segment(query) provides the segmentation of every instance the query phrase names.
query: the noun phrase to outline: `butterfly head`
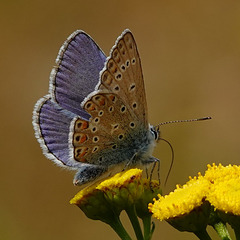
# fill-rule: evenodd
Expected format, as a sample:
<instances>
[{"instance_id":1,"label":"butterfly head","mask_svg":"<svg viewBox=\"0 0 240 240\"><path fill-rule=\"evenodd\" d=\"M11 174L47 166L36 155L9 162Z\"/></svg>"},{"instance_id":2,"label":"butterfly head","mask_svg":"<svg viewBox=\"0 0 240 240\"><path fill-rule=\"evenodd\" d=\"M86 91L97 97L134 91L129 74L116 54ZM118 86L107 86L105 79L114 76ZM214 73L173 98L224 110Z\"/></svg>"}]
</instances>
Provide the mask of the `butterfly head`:
<instances>
[{"instance_id":1,"label":"butterfly head","mask_svg":"<svg viewBox=\"0 0 240 240\"><path fill-rule=\"evenodd\" d=\"M158 142L156 141L160 140L160 132L158 124L157 126L154 126L150 125L150 131L154 137L155 141Z\"/></svg>"}]
</instances>

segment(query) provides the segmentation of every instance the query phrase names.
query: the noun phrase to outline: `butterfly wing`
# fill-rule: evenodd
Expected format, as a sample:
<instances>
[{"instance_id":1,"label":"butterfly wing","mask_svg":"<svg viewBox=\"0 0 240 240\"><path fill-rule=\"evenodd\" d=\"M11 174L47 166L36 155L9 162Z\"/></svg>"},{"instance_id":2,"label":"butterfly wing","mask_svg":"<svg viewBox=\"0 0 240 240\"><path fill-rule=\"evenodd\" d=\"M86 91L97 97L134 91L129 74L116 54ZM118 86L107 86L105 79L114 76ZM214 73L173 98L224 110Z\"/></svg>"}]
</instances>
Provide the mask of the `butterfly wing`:
<instances>
[{"instance_id":1,"label":"butterfly wing","mask_svg":"<svg viewBox=\"0 0 240 240\"><path fill-rule=\"evenodd\" d=\"M148 128L147 105L144 84L141 63L135 40L132 34L129 30L125 30L122 34L117 40L116 43L111 52L111 54L107 61L105 67L101 73L101 80L100 84L98 88L103 90L105 89L118 95L128 107L132 115L140 121L144 126L144 127Z\"/></svg>"},{"instance_id":2,"label":"butterfly wing","mask_svg":"<svg viewBox=\"0 0 240 240\"><path fill-rule=\"evenodd\" d=\"M87 97L82 104L84 110L91 115L88 125L83 124L81 119L75 119L72 124L73 156L77 161L90 163L98 165L109 166L129 161L140 146L142 141L146 140L147 133L148 129L146 100L140 60L135 41L130 31L126 30L118 39L112 50L111 55L107 60L105 67L101 73L101 78L96 90Z\"/></svg>"},{"instance_id":3,"label":"butterfly wing","mask_svg":"<svg viewBox=\"0 0 240 240\"><path fill-rule=\"evenodd\" d=\"M71 34L61 47L57 57L56 62L57 66L53 68L50 77L50 92L52 99L60 105L64 109L66 109L80 116L86 117L86 113L83 112L80 104L88 94L92 92L97 84L99 80L99 72L103 69L106 58L104 54L100 48L96 44L89 35L80 30L78 30Z\"/></svg>"},{"instance_id":4,"label":"butterfly wing","mask_svg":"<svg viewBox=\"0 0 240 240\"><path fill-rule=\"evenodd\" d=\"M39 100L34 108L33 121L36 136L46 156L62 166L66 166L78 170L74 180L75 184L80 185L94 180L105 173L109 168L129 161L133 158L136 151L148 142L147 135L149 128L147 118L147 109L143 78L140 60L135 41L130 31L126 30L118 39L104 67L105 57L103 53L95 43L88 35L81 31L74 32L61 47L56 61L57 65L52 71L50 78L50 95ZM99 73L102 69L100 76L99 82Z\"/></svg>"},{"instance_id":5,"label":"butterfly wing","mask_svg":"<svg viewBox=\"0 0 240 240\"><path fill-rule=\"evenodd\" d=\"M106 58L102 51L88 35L82 31L78 30L69 36L61 48L56 61L57 66L53 68L50 77L50 94L45 97L40 99L35 105L33 113L33 124L36 136L45 155L56 163L62 166L67 166L71 168L78 168L81 164L73 159L69 153L69 130L73 119L77 116L84 121L88 121L90 115L81 108L81 103L86 96L95 89L95 87L99 80L99 71L103 68Z\"/></svg>"}]
</instances>

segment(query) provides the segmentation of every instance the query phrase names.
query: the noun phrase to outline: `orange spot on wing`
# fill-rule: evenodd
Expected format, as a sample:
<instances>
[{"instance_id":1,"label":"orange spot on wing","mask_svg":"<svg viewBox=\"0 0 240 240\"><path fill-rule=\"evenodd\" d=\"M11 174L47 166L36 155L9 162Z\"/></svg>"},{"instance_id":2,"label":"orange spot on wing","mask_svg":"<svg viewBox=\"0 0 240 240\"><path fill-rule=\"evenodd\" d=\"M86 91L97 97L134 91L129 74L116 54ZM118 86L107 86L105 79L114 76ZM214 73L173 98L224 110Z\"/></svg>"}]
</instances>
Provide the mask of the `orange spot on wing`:
<instances>
[{"instance_id":1,"label":"orange spot on wing","mask_svg":"<svg viewBox=\"0 0 240 240\"><path fill-rule=\"evenodd\" d=\"M83 134L81 136L80 143L82 143L86 141L87 139L87 135Z\"/></svg>"}]
</instances>

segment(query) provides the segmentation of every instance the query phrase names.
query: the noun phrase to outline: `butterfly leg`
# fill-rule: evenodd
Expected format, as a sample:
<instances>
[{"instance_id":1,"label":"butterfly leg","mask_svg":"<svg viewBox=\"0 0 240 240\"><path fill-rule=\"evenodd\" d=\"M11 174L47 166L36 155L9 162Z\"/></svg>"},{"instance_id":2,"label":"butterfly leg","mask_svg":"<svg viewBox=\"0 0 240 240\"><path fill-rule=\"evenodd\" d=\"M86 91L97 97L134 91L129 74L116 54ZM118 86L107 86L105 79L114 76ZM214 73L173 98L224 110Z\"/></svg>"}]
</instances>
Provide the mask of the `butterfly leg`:
<instances>
[{"instance_id":1,"label":"butterfly leg","mask_svg":"<svg viewBox=\"0 0 240 240\"><path fill-rule=\"evenodd\" d=\"M74 185L78 185L79 186L89 182L93 181L102 175L107 171L107 168L100 166L93 165L89 164L84 164L86 165L81 166L75 176L73 182Z\"/></svg>"},{"instance_id":2,"label":"butterfly leg","mask_svg":"<svg viewBox=\"0 0 240 240\"><path fill-rule=\"evenodd\" d=\"M148 164L153 163L153 165L149 176L150 184L151 185L152 178L153 172L156 166L156 164L158 164L157 171L159 184L159 186L161 182L160 179L160 160L154 157L151 157L150 159L142 161L143 166L144 165Z\"/></svg>"}]
</instances>

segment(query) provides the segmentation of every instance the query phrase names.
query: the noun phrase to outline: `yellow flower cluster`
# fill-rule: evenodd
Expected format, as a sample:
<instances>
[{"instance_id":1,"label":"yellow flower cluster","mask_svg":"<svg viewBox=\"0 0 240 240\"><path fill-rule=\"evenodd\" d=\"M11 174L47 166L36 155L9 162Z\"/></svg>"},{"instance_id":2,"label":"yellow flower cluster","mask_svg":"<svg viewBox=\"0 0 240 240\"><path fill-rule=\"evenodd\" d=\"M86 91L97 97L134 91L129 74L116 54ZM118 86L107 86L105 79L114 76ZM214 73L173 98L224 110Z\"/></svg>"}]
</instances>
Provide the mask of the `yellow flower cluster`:
<instances>
[{"instance_id":1,"label":"yellow flower cluster","mask_svg":"<svg viewBox=\"0 0 240 240\"><path fill-rule=\"evenodd\" d=\"M164 196L158 196L159 198L158 200L154 199L154 204L149 203L149 208L152 213L154 217L160 220L164 220L188 213L197 207L202 205L203 200L206 195L206 193L209 189L209 185L207 180L202 177L198 177L200 178L195 178L191 179L188 183L182 186L178 185L176 189L168 195Z\"/></svg>"},{"instance_id":2,"label":"yellow flower cluster","mask_svg":"<svg viewBox=\"0 0 240 240\"><path fill-rule=\"evenodd\" d=\"M214 163L213 166L208 165L208 170L206 171L205 178L212 182L211 186L211 190L207 196L207 200L217 209L222 211L226 213L231 213L235 215L240 215L240 167L235 165L233 166L230 165L225 167L221 165L217 166Z\"/></svg>"},{"instance_id":3,"label":"yellow flower cluster","mask_svg":"<svg viewBox=\"0 0 240 240\"><path fill-rule=\"evenodd\" d=\"M83 189L78 193L76 194L74 198L70 200L70 203L76 205L83 210L89 218L96 219L98 218L102 220L102 216L106 215L106 210L104 207L108 208L109 216L107 220L109 220L111 215L119 215L122 210L126 210L134 204L138 215L141 218L147 215L151 215L148 209L148 203L152 201L153 197L156 197L161 191L159 184L156 180L151 182L147 179L142 179L142 170L138 169L130 169L130 170L118 173L112 177L101 182L96 183L90 186ZM112 210L116 213L111 213L110 210Z\"/></svg>"},{"instance_id":4,"label":"yellow flower cluster","mask_svg":"<svg viewBox=\"0 0 240 240\"><path fill-rule=\"evenodd\" d=\"M164 196L157 196L160 198L158 200L154 199L154 203L149 205L149 209L153 214L154 217L160 220L165 220L186 214L190 213L194 209L202 205L206 199L208 200L212 206L216 209L232 213L236 215L240 215L240 167L235 165L233 166L230 165L226 167L222 166L221 164L217 166L214 163L212 166L208 165L208 169L202 177L200 172L198 177L190 178L190 181L181 187L178 184L176 189L168 195Z\"/></svg>"}]
</instances>

